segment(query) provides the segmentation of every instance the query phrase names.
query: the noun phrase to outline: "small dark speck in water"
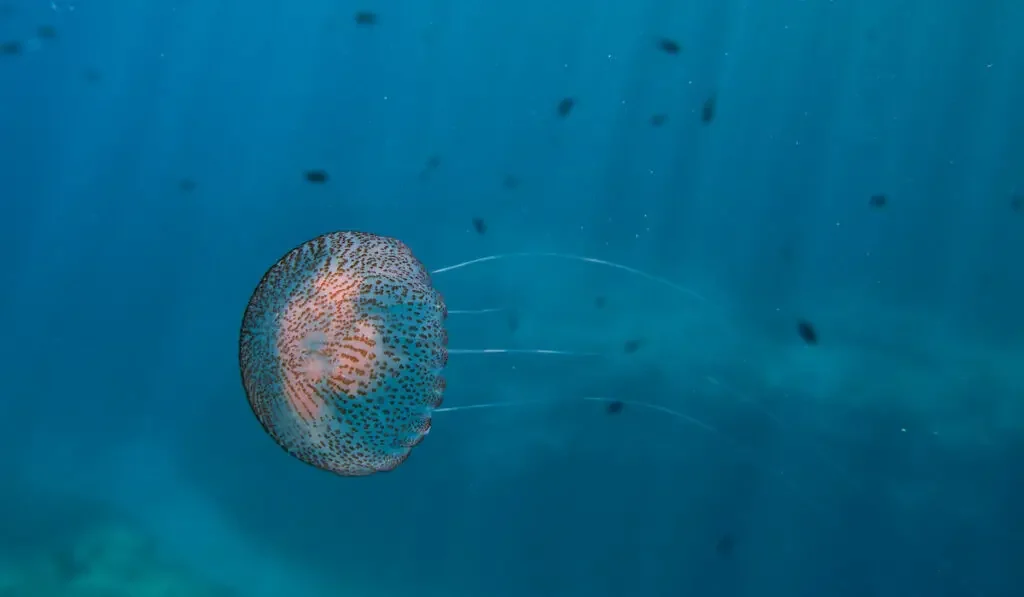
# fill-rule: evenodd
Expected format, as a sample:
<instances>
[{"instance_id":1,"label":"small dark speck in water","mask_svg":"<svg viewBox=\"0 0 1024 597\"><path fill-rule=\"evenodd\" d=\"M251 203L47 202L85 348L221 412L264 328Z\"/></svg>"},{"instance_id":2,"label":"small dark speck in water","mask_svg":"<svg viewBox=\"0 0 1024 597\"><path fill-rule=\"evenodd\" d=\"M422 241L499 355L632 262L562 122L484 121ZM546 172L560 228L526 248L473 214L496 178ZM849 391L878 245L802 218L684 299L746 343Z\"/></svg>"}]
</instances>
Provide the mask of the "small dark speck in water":
<instances>
[{"instance_id":1,"label":"small dark speck in water","mask_svg":"<svg viewBox=\"0 0 1024 597\"><path fill-rule=\"evenodd\" d=\"M0 55L13 56L17 56L22 54L23 48L22 43L18 41L9 41L0 43Z\"/></svg>"},{"instance_id":2,"label":"small dark speck in water","mask_svg":"<svg viewBox=\"0 0 1024 597\"><path fill-rule=\"evenodd\" d=\"M668 117L666 114L660 113L651 116L650 120L650 124L654 127L659 127L663 126L666 122Z\"/></svg>"},{"instance_id":3,"label":"small dark speck in water","mask_svg":"<svg viewBox=\"0 0 1024 597\"><path fill-rule=\"evenodd\" d=\"M658 42L657 46L661 51L673 55L679 54L682 48L678 42L669 38L661 38Z\"/></svg>"},{"instance_id":4,"label":"small dark speck in water","mask_svg":"<svg viewBox=\"0 0 1024 597\"><path fill-rule=\"evenodd\" d=\"M879 209L885 207L888 203L888 199L887 195L883 194L873 194L869 199L869 206L873 208Z\"/></svg>"},{"instance_id":5,"label":"small dark speck in water","mask_svg":"<svg viewBox=\"0 0 1024 597\"><path fill-rule=\"evenodd\" d=\"M506 318L506 321L509 332L514 334L519 328L520 322L518 313L514 311L509 311Z\"/></svg>"},{"instance_id":6,"label":"small dark speck in water","mask_svg":"<svg viewBox=\"0 0 1024 597\"><path fill-rule=\"evenodd\" d=\"M378 24L378 17L376 13L371 11L360 11L355 13L354 19L356 24L360 26L374 26Z\"/></svg>"},{"instance_id":7,"label":"small dark speck in water","mask_svg":"<svg viewBox=\"0 0 1024 597\"><path fill-rule=\"evenodd\" d=\"M716 544L716 552L723 557L728 557L732 555L735 547L735 538L730 534L725 534L720 538Z\"/></svg>"},{"instance_id":8,"label":"small dark speck in water","mask_svg":"<svg viewBox=\"0 0 1024 597\"><path fill-rule=\"evenodd\" d=\"M441 160L440 155L430 155L419 175L419 179L422 181L428 180L432 176L433 172L437 170L441 164Z\"/></svg>"},{"instance_id":9,"label":"small dark speck in water","mask_svg":"<svg viewBox=\"0 0 1024 597\"><path fill-rule=\"evenodd\" d=\"M1010 201L1010 206L1012 210L1018 213L1024 213L1024 194L1013 196Z\"/></svg>"},{"instance_id":10,"label":"small dark speck in water","mask_svg":"<svg viewBox=\"0 0 1024 597\"><path fill-rule=\"evenodd\" d=\"M180 192L186 193L190 193L194 191L197 187L197 183L193 180L189 178L183 178L178 181L178 188Z\"/></svg>"},{"instance_id":11,"label":"small dark speck in water","mask_svg":"<svg viewBox=\"0 0 1024 597\"><path fill-rule=\"evenodd\" d=\"M623 402L617 400L608 403L606 407L606 412L611 415L616 415L622 412L625 406Z\"/></svg>"},{"instance_id":12,"label":"small dark speck in water","mask_svg":"<svg viewBox=\"0 0 1024 597\"><path fill-rule=\"evenodd\" d=\"M704 124L709 124L714 120L716 112L716 96L711 96L706 99L702 107L701 115L701 119Z\"/></svg>"},{"instance_id":13,"label":"small dark speck in water","mask_svg":"<svg viewBox=\"0 0 1024 597\"><path fill-rule=\"evenodd\" d=\"M483 235L487 233L488 227L485 220L479 217L474 217L472 220L472 224L474 229L478 234Z\"/></svg>"},{"instance_id":14,"label":"small dark speck in water","mask_svg":"<svg viewBox=\"0 0 1024 597\"><path fill-rule=\"evenodd\" d=\"M326 171L321 169L313 169L305 172L304 176L307 181L314 184L325 184L328 180L328 175Z\"/></svg>"},{"instance_id":15,"label":"small dark speck in water","mask_svg":"<svg viewBox=\"0 0 1024 597\"><path fill-rule=\"evenodd\" d=\"M597 296L594 300L594 306L599 309L603 309L607 305L607 301L606 297L602 295L603 296Z\"/></svg>"},{"instance_id":16,"label":"small dark speck in water","mask_svg":"<svg viewBox=\"0 0 1024 597\"><path fill-rule=\"evenodd\" d=\"M816 331L812 324L804 319L797 322L797 330L800 337L807 345L816 345L818 342L818 336Z\"/></svg>"},{"instance_id":17,"label":"small dark speck in water","mask_svg":"<svg viewBox=\"0 0 1024 597\"><path fill-rule=\"evenodd\" d=\"M632 354L638 351L641 347L643 343L641 340L635 339L624 343L623 348L624 353L628 354Z\"/></svg>"},{"instance_id":18,"label":"small dark speck in water","mask_svg":"<svg viewBox=\"0 0 1024 597\"><path fill-rule=\"evenodd\" d=\"M57 31L55 27L51 25L42 25L37 28L37 37L41 39L55 39L57 36Z\"/></svg>"},{"instance_id":19,"label":"small dark speck in water","mask_svg":"<svg viewBox=\"0 0 1024 597\"><path fill-rule=\"evenodd\" d=\"M790 242L787 242L778 248L778 255L781 262L787 264L792 264L796 256L795 250L793 246Z\"/></svg>"},{"instance_id":20,"label":"small dark speck in water","mask_svg":"<svg viewBox=\"0 0 1024 597\"><path fill-rule=\"evenodd\" d=\"M566 97L559 102L557 106L556 111L559 117L564 118L568 116L572 111L575 105L575 100L570 97Z\"/></svg>"},{"instance_id":21,"label":"small dark speck in water","mask_svg":"<svg viewBox=\"0 0 1024 597\"><path fill-rule=\"evenodd\" d=\"M52 559L53 571L56 577L61 581L65 583L71 583L85 574L89 572L89 566L83 558L72 550L66 548L55 550L52 555Z\"/></svg>"},{"instance_id":22,"label":"small dark speck in water","mask_svg":"<svg viewBox=\"0 0 1024 597\"><path fill-rule=\"evenodd\" d=\"M520 184L520 180L516 176L508 174L503 177L501 185L504 189L509 190L513 190L518 188Z\"/></svg>"},{"instance_id":23,"label":"small dark speck in water","mask_svg":"<svg viewBox=\"0 0 1024 597\"><path fill-rule=\"evenodd\" d=\"M84 77L87 82L92 84L100 82L102 78L102 73L98 70L94 68L89 68L85 70Z\"/></svg>"}]
</instances>

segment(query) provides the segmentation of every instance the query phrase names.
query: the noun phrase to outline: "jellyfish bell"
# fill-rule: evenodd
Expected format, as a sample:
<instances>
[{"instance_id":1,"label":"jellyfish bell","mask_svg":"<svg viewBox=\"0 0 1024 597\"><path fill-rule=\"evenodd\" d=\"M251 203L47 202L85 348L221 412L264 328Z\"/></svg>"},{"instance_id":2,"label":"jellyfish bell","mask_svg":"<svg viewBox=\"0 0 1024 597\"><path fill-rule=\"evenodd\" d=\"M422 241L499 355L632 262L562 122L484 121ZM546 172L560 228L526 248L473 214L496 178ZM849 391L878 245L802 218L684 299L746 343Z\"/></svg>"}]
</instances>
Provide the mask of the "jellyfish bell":
<instances>
[{"instance_id":1,"label":"jellyfish bell","mask_svg":"<svg viewBox=\"0 0 1024 597\"><path fill-rule=\"evenodd\" d=\"M355 232L339 232L321 236L293 249L268 270L254 292L245 311L240 336L239 358L243 385L253 411L267 433L287 452L310 465L344 476L360 476L395 469L430 430L432 410L441 405L445 384L442 373L447 357L444 327L445 307L440 294L431 286L428 273L407 247L396 239Z\"/></svg>"}]
</instances>

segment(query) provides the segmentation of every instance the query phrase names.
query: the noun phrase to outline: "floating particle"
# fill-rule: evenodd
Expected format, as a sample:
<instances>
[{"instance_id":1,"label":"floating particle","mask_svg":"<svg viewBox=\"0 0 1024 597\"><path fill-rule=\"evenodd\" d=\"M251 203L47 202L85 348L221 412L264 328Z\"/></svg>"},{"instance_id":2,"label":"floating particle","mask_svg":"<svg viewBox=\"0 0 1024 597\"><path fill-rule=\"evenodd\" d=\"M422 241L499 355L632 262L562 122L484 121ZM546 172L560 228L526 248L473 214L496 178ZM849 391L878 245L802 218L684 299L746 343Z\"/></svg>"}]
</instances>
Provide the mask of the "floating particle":
<instances>
[{"instance_id":1,"label":"floating particle","mask_svg":"<svg viewBox=\"0 0 1024 597\"><path fill-rule=\"evenodd\" d=\"M183 178L178 181L178 188L180 192L186 193L190 193L194 191L197 187L197 183L193 180L188 178Z\"/></svg>"},{"instance_id":2,"label":"floating particle","mask_svg":"<svg viewBox=\"0 0 1024 597\"><path fill-rule=\"evenodd\" d=\"M791 242L787 242L779 247L778 254L779 258L782 263L789 264L793 263L796 256L796 252Z\"/></svg>"},{"instance_id":3,"label":"floating particle","mask_svg":"<svg viewBox=\"0 0 1024 597\"><path fill-rule=\"evenodd\" d=\"M662 113L658 113L651 116L650 120L650 124L654 127L661 127L666 123L668 116Z\"/></svg>"},{"instance_id":4,"label":"floating particle","mask_svg":"<svg viewBox=\"0 0 1024 597\"><path fill-rule=\"evenodd\" d=\"M718 539L715 549L719 556L728 557L732 555L735 547L735 539L733 535L728 533Z\"/></svg>"},{"instance_id":5,"label":"floating particle","mask_svg":"<svg viewBox=\"0 0 1024 597\"><path fill-rule=\"evenodd\" d=\"M90 566L87 560L72 550L66 549L56 549L51 553L50 563L52 567L52 572L59 581L66 584L71 584L81 577L89 573Z\"/></svg>"},{"instance_id":6,"label":"floating particle","mask_svg":"<svg viewBox=\"0 0 1024 597\"><path fill-rule=\"evenodd\" d=\"M662 51L668 54L675 55L681 51L681 45L676 41L669 38L662 38L658 40L657 47Z\"/></svg>"},{"instance_id":7,"label":"floating particle","mask_svg":"<svg viewBox=\"0 0 1024 597\"><path fill-rule=\"evenodd\" d=\"M624 353L628 354L632 354L638 351L641 347L643 343L640 339L634 339L624 343L623 348Z\"/></svg>"},{"instance_id":8,"label":"floating particle","mask_svg":"<svg viewBox=\"0 0 1024 597\"><path fill-rule=\"evenodd\" d=\"M812 324L805 320L800 320L797 324L797 330L799 335L807 345L816 345L818 342L818 337L815 329Z\"/></svg>"},{"instance_id":9,"label":"floating particle","mask_svg":"<svg viewBox=\"0 0 1024 597\"><path fill-rule=\"evenodd\" d=\"M374 26L378 24L378 17L376 13L371 11L360 11L355 13L354 18L356 24L360 26Z\"/></svg>"},{"instance_id":10,"label":"floating particle","mask_svg":"<svg viewBox=\"0 0 1024 597\"><path fill-rule=\"evenodd\" d=\"M519 328L520 323L519 314L515 311L509 311L506 317L506 322L509 332L514 334Z\"/></svg>"},{"instance_id":11,"label":"floating particle","mask_svg":"<svg viewBox=\"0 0 1024 597\"><path fill-rule=\"evenodd\" d=\"M55 39L57 36L57 32L55 27L51 25L42 25L37 28L37 37L41 39Z\"/></svg>"},{"instance_id":12,"label":"floating particle","mask_svg":"<svg viewBox=\"0 0 1024 597\"><path fill-rule=\"evenodd\" d=\"M885 207L888 203L888 199L887 195L883 194L873 194L869 199L869 206L878 209Z\"/></svg>"},{"instance_id":13,"label":"floating particle","mask_svg":"<svg viewBox=\"0 0 1024 597\"><path fill-rule=\"evenodd\" d=\"M428 158L424 166L419 175L419 180L424 181L428 180L431 176L433 172L437 170L441 163L441 158L436 154L428 157Z\"/></svg>"},{"instance_id":14,"label":"floating particle","mask_svg":"<svg viewBox=\"0 0 1024 597\"><path fill-rule=\"evenodd\" d=\"M481 235L486 234L488 228L485 220L479 217L474 217L472 220L473 227L476 232Z\"/></svg>"},{"instance_id":15,"label":"floating particle","mask_svg":"<svg viewBox=\"0 0 1024 597\"><path fill-rule=\"evenodd\" d=\"M102 78L102 73L98 70L94 68L89 68L85 70L84 75L86 82L92 84L100 82Z\"/></svg>"},{"instance_id":16,"label":"floating particle","mask_svg":"<svg viewBox=\"0 0 1024 597\"><path fill-rule=\"evenodd\" d=\"M13 56L21 55L23 51L23 44L19 41L9 41L5 42L0 42L0 55Z\"/></svg>"},{"instance_id":17,"label":"floating particle","mask_svg":"<svg viewBox=\"0 0 1024 597\"><path fill-rule=\"evenodd\" d=\"M713 95L706 99L702 107L701 115L701 119L704 124L709 124L714 120L716 111L716 97Z\"/></svg>"},{"instance_id":18,"label":"floating particle","mask_svg":"<svg viewBox=\"0 0 1024 597\"><path fill-rule=\"evenodd\" d=\"M1024 195L1016 195L1011 198L1010 202L1010 206L1013 211L1020 213L1024 212Z\"/></svg>"},{"instance_id":19,"label":"floating particle","mask_svg":"<svg viewBox=\"0 0 1024 597\"><path fill-rule=\"evenodd\" d=\"M572 111L576 103L574 99L570 97L566 97L559 102L557 106L556 111L559 117L564 118L568 116Z\"/></svg>"},{"instance_id":20,"label":"floating particle","mask_svg":"<svg viewBox=\"0 0 1024 597\"><path fill-rule=\"evenodd\" d=\"M313 169L305 172L304 176L307 181L314 184L322 184L326 183L328 179L328 175L326 171L321 169Z\"/></svg>"},{"instance_id":21,"label":"floating particle","mask_svg":"<svg viewBox=\"0 0 1024 597\"><path fill-rule=\"evenodd\" d=\"M503 177L501 185L503 189L509 190L513 190L518 188L520 184L520 180L515 176L510 174L507 174Z\"/></svg>"},{"instance_id":22,"label":"floating particle","mask_svg":"<svg viewBox=\"0 0 1024 597\"><path fill-rule=\"evenodd\" d=\"M616 415L622 412L625 406L623 402L617 400L608 403L606 407L606 412L611 415Z\"/></svg>"},{"instance_id":23,"label":"floating particle","mask_svg":"<svg viewBox=\"0 0 1024 597\"><path fill-rule=\"evenodd\" d=\"M594 306L598 309L603 309L607 304L607 300L605 296L601 295L594 298Z\"/></svg>"}]
</instances>

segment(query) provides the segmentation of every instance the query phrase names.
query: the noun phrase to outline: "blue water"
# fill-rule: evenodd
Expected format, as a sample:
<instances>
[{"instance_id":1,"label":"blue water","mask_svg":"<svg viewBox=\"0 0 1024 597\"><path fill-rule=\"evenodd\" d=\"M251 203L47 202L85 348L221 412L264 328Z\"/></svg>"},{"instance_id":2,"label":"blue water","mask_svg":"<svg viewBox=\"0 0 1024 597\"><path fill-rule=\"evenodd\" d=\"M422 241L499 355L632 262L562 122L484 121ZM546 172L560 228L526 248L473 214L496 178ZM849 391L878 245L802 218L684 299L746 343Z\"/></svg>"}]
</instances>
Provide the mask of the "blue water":
<instances>
[{"instance_id":1,"label":"blue water","mask_svg":"<svg viewBox=\"0 0 1024 597\"><path fill-rule=\"evenodd\" d=\"M0 595L313 597L556 596L1000 597L1024 595L1024 401L1024 170L1024 4L1016 0L543 1L221 0L0 0L0 338ZM450 318L451 348L565 349L577 355L451 355L445 406L540 399L520 407L437 413L432 432L398 471L364 478L341 478L304 465L273 445L249 410L239 379L236 343L242 310L264 271L291 248L325 231L355 229L401 238L431 270L498 252L562 252L614 261L689 288L704 301L626 271L552 258L510 258L439 274L434 280L452 310L501 309ZM684 414L714 429L629 403L617 415L584 396L648 402ZM800 339L798 321L813 325L817 344ZM376 12L375 25L356 24L358 11ZM305 180L310 169L328 173L322 185ZM565 118L556 109L565 97L576 102Z\"/></svg>"}]
</instances>

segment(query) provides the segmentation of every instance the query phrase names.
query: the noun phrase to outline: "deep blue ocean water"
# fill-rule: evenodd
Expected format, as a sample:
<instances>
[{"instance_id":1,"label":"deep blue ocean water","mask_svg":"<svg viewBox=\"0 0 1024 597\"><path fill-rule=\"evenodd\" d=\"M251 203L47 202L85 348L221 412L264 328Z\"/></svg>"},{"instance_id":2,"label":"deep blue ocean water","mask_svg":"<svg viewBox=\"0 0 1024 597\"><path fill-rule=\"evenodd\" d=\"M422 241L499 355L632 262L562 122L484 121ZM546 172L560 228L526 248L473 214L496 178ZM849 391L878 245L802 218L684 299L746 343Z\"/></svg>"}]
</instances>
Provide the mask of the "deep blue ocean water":
<instances>
[{"instance_id":1,"label":"deep blue ocean water","mask_svg":"<svg viewBox=\"0 0 1024 597\"><path fill-rule=\"evenodd\" d=\"M1018 597L1024 593L1024 120L1024 4L1018 0L538 1L0 0L0 573L0 595L16 597L443 597L869 597ZM360 478L343 478L306 466L277 447L253 417L239 380L238 335L243 309L264 272L291 247L333 230L359 230L400 238L430 270L493 254L557 252L611 261L659 278L557 257L509 257L439 274L432 280L454 312L447 324L452 349L553 349L577 354L451 354L445 406L528 401L518 406L436 413L430 434L397 471ZM621 410L583 397L625 401Z\"/></svg>"}]
</instances>

